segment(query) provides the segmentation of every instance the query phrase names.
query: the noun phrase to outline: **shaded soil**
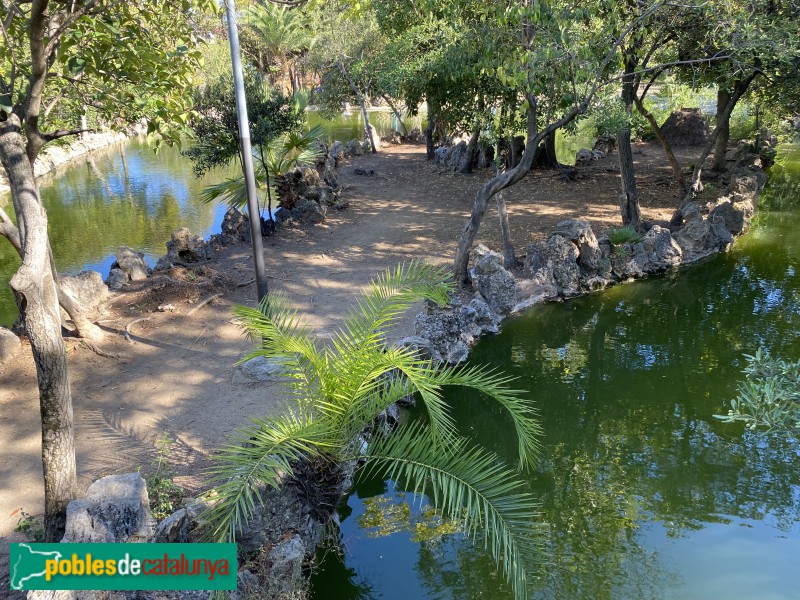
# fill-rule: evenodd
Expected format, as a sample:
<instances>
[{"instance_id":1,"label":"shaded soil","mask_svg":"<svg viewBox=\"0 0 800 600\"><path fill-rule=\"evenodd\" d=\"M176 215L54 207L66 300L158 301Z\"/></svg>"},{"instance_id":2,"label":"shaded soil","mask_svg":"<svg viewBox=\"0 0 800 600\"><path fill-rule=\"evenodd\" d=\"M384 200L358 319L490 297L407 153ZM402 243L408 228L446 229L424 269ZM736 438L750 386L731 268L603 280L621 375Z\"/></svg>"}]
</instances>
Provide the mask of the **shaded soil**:
<instances>
[{"instance_id":1,"label":"shaded soil","mask_svg":"<svg viewBox=\"0 0 800 600\"><path fill-rule=\"evenodd\" d=\"M250 346L230 315L233 303L255 304L251 249L243 245L228 248L201 269L175 269L172 278L158 276L116 295L96 318L108 335L100 347L118 359L99 356L78 340L68 340L74 406L79 483L82 490L100 476L139 469L148 472L155 455L157 442L166 431L171 438L170 463L176 482L193 494L204 487L202 472L226 437L251 416L263 416L279 405L282 397L278 384L256 384L235 376L235 363ZM342 321L355 297L376 273L404 261L419 259L449 265L477 188L491 177L488 171L467 176L450 173L425 161L423 146L394 146L377 155L363 156L340 165L339 176L351 208L329 212L325 225L292 228L264 240L270 288L284 290L323 339ZM0 370L0 482L0 578L7 576L7 542L22 539L14 531L20 506L31 515L41 514L43 502L38 401L35 369L27 343L21 352ZM557 222L567 218L586 218L597 232L619 224L617 158L615 154L578 170L578 181L565 183L554 171L536 171L505 194L513 238L520 256L528 242L544 238ZM659 146L637 145L634 151L644 218L654 222L667 221L678 202L678 190L674 188ZM478 240L497 250L501 249L496 209L490 205ZM403 319L391 339L412 334L414 311ZM376 172L373 176L353 175L354 165ZM214 295L214 300L193 311L202 301ZM9 588L0 580L0 595Z\"/></svg>"}]
</instances>

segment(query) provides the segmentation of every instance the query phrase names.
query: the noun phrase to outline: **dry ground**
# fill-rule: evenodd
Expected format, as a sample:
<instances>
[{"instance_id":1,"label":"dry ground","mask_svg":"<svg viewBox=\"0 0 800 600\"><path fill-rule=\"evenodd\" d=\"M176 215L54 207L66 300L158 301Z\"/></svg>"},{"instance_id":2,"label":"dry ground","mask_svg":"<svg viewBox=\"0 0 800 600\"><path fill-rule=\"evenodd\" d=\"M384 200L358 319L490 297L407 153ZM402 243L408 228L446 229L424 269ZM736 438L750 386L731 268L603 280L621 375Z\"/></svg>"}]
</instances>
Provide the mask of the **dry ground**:
<instances>
[{"instance_id":1,"label":"dry ground","mask_svg":"<svg viewBox=\"0 0 800 600\"><path fill-rule=\"evenodd\" d=\"M108 334L102 349L125 356L118 359L100 357L75 339L68 343L74 405L79 482L82 490L100 476L142 468L145 472L153 459L156 441L167 431L172 441L170 463L178 483L195 492L203 487L202 469L229 433L252 417L266 414L277 404L281 394L277 385L246 383L234 377L234 362L250 347L231 318L231 305L256 301L248 246L229 247L204 273L177 271L184 283L167 288L158 279L115 296L98 318ZM380 154L356 158L340 166L339 175L351 208L340 212L332 211L324 225L289 229L265 241L270 287L284 290L323 338L341 321L354 297L377 272L414 258L448 265L478 187L490 177L488 171L468 176L452 174L425 161L422 146L396 146ZM14 360L0 368L0 443L0 579L8 572L1 558L8 553L8 542L21 539L14 531L20 507L34 515L41 514L43 502L38 403L35 370L27 344ZM561 219L583 217L591 222L596 232L619 223L616 154L581 170L578 182L565 183L553 171L536 171L505 194L514 241L521 255L529 241L542 238ZM635 149L644 217L653 221L668 220L677 200L659 147L639 144ZM496 210L490 205L478 241L500 249ZM189 315L194 305L219 291L223 295ZM400 324L396 336L411 334L411 315ZM353 175L355 165L376 171L373 177ZM124 339L125 326L139 318L148 318L131 325L131 341ZM173 303L175 311L158 312L158 304Z\"/></svg>"}]
</instances>

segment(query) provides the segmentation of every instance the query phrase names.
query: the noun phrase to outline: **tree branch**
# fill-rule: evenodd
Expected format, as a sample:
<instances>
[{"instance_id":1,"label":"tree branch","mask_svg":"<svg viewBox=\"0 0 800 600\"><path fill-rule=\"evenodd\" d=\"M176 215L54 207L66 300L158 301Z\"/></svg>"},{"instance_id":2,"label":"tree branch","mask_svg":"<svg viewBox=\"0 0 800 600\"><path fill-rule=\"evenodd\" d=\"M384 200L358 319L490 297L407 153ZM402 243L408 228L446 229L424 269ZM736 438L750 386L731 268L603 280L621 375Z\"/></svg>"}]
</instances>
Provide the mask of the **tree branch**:
<instances>
[{"instance_id":1,"label":"tree branch","mask_svg":"<svg viewBox=\"0 0 800 600\"><path fill-rule=\"evenodd\" d=\"M92 129L88 129L78 128L80 129L63 130L63 129L48 133L42 133L41 138L46 141L51 141L65 137L73 135L78 135L82 133L93 133L97 130Z\"/></svg>"}]
</instances>

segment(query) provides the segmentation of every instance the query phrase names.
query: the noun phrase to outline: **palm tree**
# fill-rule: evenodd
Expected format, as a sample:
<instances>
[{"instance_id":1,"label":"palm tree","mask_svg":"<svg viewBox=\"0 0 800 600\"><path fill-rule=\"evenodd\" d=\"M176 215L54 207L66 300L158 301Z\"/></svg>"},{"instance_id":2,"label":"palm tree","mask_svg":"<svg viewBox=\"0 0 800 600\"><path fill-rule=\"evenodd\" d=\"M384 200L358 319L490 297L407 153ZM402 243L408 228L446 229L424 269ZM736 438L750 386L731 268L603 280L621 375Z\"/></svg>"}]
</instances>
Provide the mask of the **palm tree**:
<instances>
[{"instance_id":1,"label":"palm tree","mask_svg":"<svg viewBox=\"0 0 800 600\"><path fill-rule=\"evenodd\" d=\"M246 29L246 41L245 46L253 57L260 71L266 74L271 64L276 63L279 71L278 76L270 76L271 80L274 85L282 74L289 78L291 94L297 93L300 88L299 74L296 62L308 49L313 39L306 17L302 11L285 6L281 6L268 2L254 4L244 13L244 21Z\"/></svg>"},{"instance_id":2,"label":"palm tree","mask_svg":"<svg viewBox=\"0 0 800 600\"><path fill-rule=\"evenodd\" d=\"M536 504L515 472L493 454L475 445L459 434L441 390L448 385L475 388L509 412L518 441L519 470L530 467L538 451L539 428L531 404L508 386L510 379L485 368L465 366L439 368L410 349L385 345L384 333L414 302L424 299L443 305L452 291L444 270L416 261L376 277L329 344L316 343L285 297L271 292L257 308L238 307L235 312L258 345L244 360L260 356L282 361L295 404L270 417L254 420L237 441L223 449L212 475L216 486L210 495L216 502L203 517L211 539L229 542L252 515L263 485L277 489L285 479L312 463L333 469L344 461L362 460L358 475L391 478L419 495L426 494L444 517L457 521L465 535L481 540L514 587L518 598L525 597L537 554ZM403 426L389 435L373 432L365 451L357 439L371 429L377 415L402 398L415 393L422 399L429 422Z\"/></svg>"},{"instance_id":3,"label":"palm tree","mask_svg":"<svg viewBox=\"0 0 800 600\"><path fill-rule=\"evenodd\" d=\"M317 126L304 133L290 132L253 149L253 156L256 160L254 167L257 188L266 191L269 219L272 220L272 198L287 172L297 166L305 166L314 165L321 152L320 146L314 142L323 134L322 126ZM201 193L200 200L207 203L219 200L226 202L230 206L241 210L246 204L245 182L243 174L208 186ZM280 201L281 205L288 209L292 209L291 202Z\"/></svg>"}]
</instances>

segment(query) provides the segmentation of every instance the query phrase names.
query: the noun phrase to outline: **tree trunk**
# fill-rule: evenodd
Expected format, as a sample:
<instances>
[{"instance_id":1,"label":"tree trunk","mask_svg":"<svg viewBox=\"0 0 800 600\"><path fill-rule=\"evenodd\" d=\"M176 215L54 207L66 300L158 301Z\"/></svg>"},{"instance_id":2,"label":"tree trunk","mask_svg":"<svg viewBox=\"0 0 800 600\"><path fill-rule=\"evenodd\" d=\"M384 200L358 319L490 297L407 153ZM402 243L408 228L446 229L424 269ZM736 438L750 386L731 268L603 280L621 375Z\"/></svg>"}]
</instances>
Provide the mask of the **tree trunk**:
<instances>
[{"instance_id":1,"label":"tree trunk","mask_svg":"<svg viewBox=\"0 0 800 600\"><path fill-rule=\"evenodd\" d=\"M706 161L712 150L715 146L719 135L726 124L728 123L730 116L738 101L748 88L759 72L754 70L746 79L738 81L734 87L734 91L729 100L723 112L717 116L717 122L713 131L694 167L689 188L680 207L673 216L671 222L674 225L682 221L682 210L683 206L694 199L695 194L699 192L701 188L701 180L702 170Z\"/></svg>"},{"instance_id":2,"label":"tree trunk","mask_svg":"<svg viewBox=\"0 0 800 600\"><path fill-rule=\"evenodd\" d=\"M622 223L638 228L641 219L641 215L631 146L631 132L629 126L617 134L617 140L621 182L621 194L620 198ZM634 75L637 65L635 54L625 58L625 71L623 75L621 97L625 106L627 118L630 118L636 93L635 77Z\"/></svg>"},{"instance_id":3,"label":"tree trunk","mask_svg":"<svg viewBox=\"0 0 800 600\"><path fill-rule=\"evenodd\" d=\"M347 70L341 60L338 60L338 66L340 71L350 86L360 106L365 126L365 134L370 143L372 154L377 153L377 148L369 121L368 113L366 107L366 100L365 96L357 86Z\"/></svg>"},{"instance_id":4,"label":"tree trunk","mask_svg":"<svg viewBox=\"0 0 800 600\"><path fill-rule=\"evenodd\" d=\"M560 168L560 164L557 158L556 143L556 131L554 130L544 138L545 153L546 159L546 164L547 168Z\"/></svg>"},{"instance_id":5,"label":"tree trunk","mask_svg":"<svg viewBox=\"0 0 800 600\"><path fill-rule=\"evenodd\" d=\"M506 207L502 190L495 195L497 205L503 244L504 266L507 269L513 269L519 266L519 262L516 257L514 247L511 240L510 231Z\"/></svg>"},{"instance_id":6,"label":"tree trunk","mask_svg":"<svg viewBox=\"0 0 800 600\"><path fill-rule=\"evenodd\" d=\"M392 111L398 122L401 130L400 133L405 137L408 133L407 128L403 120L402 116L389 96L385 94L381 95L385 101Z\"/></svg>"},{"instance_id":7,"label":"tree trunk","mask_svg":"<svg viewBox=\"0 0 800 600\"><path fill-rule=\"evenodd\" d=\"M472 169L477 149L477 145L480 133L480 127L476 127L469 141L461 163L457 168L457 172L463 174L468 174L472 173Z\"/></svg>"},{"instance_id":8,"label":"tree trunk","mask_svg":"<svg viewBox=\"0 0 800 600\"><path fill-rule=\"evenodd\" d=\"M648 121L666 156L673 172L673 176L675 181L684 193L686 190L686 184L681 165L675 156L670 144L664 135L653 114L644 107L643 99L637 96L634 100L637 109L642 116Z\"/></svg>"},{"instance_id":9,"label":"tree trunk","mask_svg":"<svg viewBox=\"0 0 800 600\"><path fill-rule=\"evenodd\" d=\"M621 187L620 204L622 220L623 225L631 225L636 228L638 227L641 220L641 216L635 176L630 138L630 130L626 129L617 135L617 140L621 180Z\"/></svg>"},{"instance_id":10,"label":"tree trunk","mask_svg":"<svg viewBox=\"0 0 800 600\"><path fill-rule=\"evenodd\" d=\"M23 263L10 282L22 315L36 365L40 396L40 407L42 423L42 454L45 489L45 541L57 542L63 534L67 504L76 497L77 491L72 405L65 345L62 338L57 288L50 269L47 230L47 214L40 201L31 163L27 156L19 119L14 114L0 124L0 159L8 175L14 207L18 218Z\"/></svg>"},{"instance_id":11,"label":"tree trunk","mask_svg":"<svg viewBox=\"0 0 800 600\"><path fill-rule=\"evenodd\" d=\"M428 123L425 130L426 156L428 160L433 160L435 156L435 149L434 138L433 140L435 125L434 127L435 118L429 111L428 116Z\"/></svg>"},{"instance_id":12,"label":"tree trunk","mask_svg":"<svg viewBox=\"0 0 800 600\"><path fill-rule=\"evenodd\" d=\"M536 149L541 140L549 133L565 125L587 109L587 102L574 107L559 120L549 125L543 130L537 133L537 98L529 93L528 97L527 122L527 138L525 148L520 161L517 166L494 177L480 188L473 203L471 215L464 227L458 244L454 264L454 279L459 285L469 282L468 268L469 256L480 226L488 201L498 192L517 183L530 171Z\"/></svg>"},{"instance_id":13,"label":"tree trunk","mask_svg":"<svg viewBox=\"0 0 800 600\"><path fill-rule=\"evenodd\" d=\"M719 86L717 94L716 125L719 129L718 134L714 148L713 160L711 169L715 171L724 171L726 166L725 156L730 136L730 119L728 114L728 118L723 118L725 110L732 96L726 90Z\"/></svg>"}]
</instances>

